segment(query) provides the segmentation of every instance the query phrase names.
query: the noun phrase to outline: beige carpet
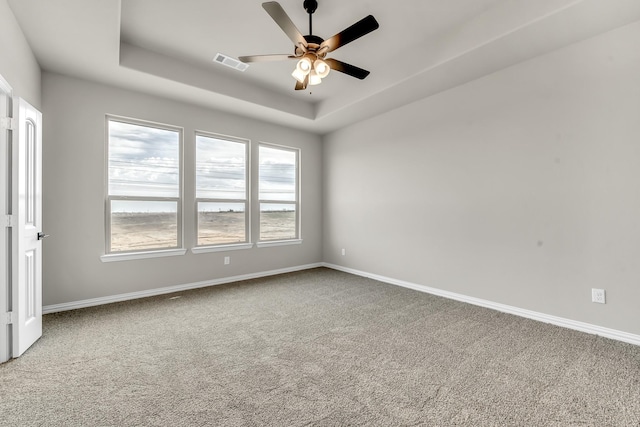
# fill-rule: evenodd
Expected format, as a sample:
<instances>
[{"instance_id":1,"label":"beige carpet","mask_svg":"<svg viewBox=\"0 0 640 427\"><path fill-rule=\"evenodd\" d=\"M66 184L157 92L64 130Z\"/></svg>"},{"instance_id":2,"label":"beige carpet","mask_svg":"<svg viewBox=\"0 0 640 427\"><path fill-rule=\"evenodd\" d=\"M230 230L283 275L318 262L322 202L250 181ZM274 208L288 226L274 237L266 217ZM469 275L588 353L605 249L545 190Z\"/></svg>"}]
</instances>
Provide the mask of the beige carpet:
<instances>
[{"instance_id":1,"label":"beige carpet","mask_svg":"<svg viewBox=\"0 0 640 427\"><path fill-rule=\"evenodd\" d=\"M21 358L0 366L0 424L8 426L428 426L640 426L640 347L580 333L326 269L317 269L269 278L45 316L43 337Z\"/></svg>"}]
</instances>

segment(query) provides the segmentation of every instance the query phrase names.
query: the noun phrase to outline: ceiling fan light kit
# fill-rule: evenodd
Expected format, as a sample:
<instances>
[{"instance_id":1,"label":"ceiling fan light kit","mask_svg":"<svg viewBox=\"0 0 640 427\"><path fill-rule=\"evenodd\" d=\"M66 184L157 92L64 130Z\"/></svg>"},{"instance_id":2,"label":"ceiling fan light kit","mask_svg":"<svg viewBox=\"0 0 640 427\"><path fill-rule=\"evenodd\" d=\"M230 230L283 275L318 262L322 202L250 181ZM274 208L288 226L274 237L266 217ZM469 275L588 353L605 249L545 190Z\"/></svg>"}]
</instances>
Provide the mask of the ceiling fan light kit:
<instances>
[{"instance_id":1,"label":"ceiling fan light kit","mask_svg":"<svg viewBox=\"0 0 640 427\"><path fill-rule=\"evenodd\" d=\"M292 75L298 82L303 83L307 76L309 76L309 85L315 85L321 83L321 79L325 78L330 73L330 66L323 60L318 58L312 53L306 53L298 62L296 67L292 73Z\"/></svg>"},{"instance_id":2,"label":"ceiling fan light kit","mask_svg":"<svg viewBox=\"0 0 640 427\"><path fill-rule=\"evenodd\" d=\"M323 78L327 77L331 69L362 80L369 75L369 71L357 67L332 58L326 58L327 54L379 28L379 24L371 14L341 32L326 40L313 34L312 17L317 8L318 4L316 0L304 0L303 6L309 15L309 35L303 36L281 6L276 1L266 2L261 5L265 10L285 33L294 44L294 55L264 55L242 56L238 59L244 63L255 62L263 62L276 60L297 59L298 61L292 75L296 81L295 90L301 90L306 89L308 85L316 85L321 83Z\"/></svg>"}]
</instances>

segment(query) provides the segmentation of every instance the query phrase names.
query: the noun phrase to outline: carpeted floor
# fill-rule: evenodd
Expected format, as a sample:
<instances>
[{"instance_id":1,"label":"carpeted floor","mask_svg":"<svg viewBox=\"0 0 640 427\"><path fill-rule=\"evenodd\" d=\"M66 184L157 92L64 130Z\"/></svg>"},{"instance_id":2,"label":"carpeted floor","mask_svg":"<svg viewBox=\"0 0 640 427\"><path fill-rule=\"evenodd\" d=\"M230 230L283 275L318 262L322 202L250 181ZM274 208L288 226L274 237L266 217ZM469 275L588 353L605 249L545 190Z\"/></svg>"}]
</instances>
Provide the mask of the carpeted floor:
<instances>
[{"instance_id":1,"label":"carpeted floor","mask_svg":"<svg viewBox=\"0 0 640 427\"><path fill-rule=\"evenodd\" d=\"M316 269L285 275L45 316L43 337L22 357L0 366L0 424L10 426L541 426L640 426L640 347L605 339L405 289L327 269Z\"/></svg>"}]
</instances>

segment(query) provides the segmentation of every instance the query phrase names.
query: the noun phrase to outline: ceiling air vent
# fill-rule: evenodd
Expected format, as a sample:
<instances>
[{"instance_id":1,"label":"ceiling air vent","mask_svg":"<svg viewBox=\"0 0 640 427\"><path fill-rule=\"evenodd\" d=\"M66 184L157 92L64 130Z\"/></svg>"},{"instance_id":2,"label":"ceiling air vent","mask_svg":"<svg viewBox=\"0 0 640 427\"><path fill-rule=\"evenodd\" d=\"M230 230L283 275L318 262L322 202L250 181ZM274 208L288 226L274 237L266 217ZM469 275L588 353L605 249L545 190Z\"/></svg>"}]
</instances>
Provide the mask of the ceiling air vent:
<instances>
[{"instance_id":1,"label":"ceiling air vent","mask_svg":"<svg viewBox=\"0 0 640 427\"><path fill-rule=\"evenodd\" d=\"M243 72L247 69L249 65L239 61L233 58L220 53L218 52L213 61L229 67Z\"/></svg>"}]
</instances>

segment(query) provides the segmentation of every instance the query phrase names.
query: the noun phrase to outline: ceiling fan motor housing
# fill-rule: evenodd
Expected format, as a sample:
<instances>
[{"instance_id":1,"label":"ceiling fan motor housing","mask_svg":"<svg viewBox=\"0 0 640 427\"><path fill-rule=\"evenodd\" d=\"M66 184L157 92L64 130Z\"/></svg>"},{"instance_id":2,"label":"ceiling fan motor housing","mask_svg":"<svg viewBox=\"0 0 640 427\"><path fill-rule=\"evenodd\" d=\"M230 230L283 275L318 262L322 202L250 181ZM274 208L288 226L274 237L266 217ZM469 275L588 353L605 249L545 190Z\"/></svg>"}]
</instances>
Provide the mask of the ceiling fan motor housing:
<instances>
[{"instance_id":1,"label":"ceiling fan motor housing","mask_svg":"<svg viewBox=\"0 0 640 427\"><path fill-rule=\"evenodd\" d=\"M320 45L325 40L320 37L315 35L305 35L304 37L308 44L315 44Z\"/></svg>"},{"instance_id":2,"label":"ceiling fan motor housing","mask_svg":"<svg viewBox=\"0 0 640 427\"><path fill-rule=\"evenodd\" d=\"M323 49L322 52L318 52L320 45L325 41L321 37L314 35L307 35L303 36L307 43L305 50L298 46L295 47L294 54L296 57L300 57L305 54L303 53L310 52L315 54L319 57L324 58L327 53L326 49Z\"/></svg>"}]
</instances>

